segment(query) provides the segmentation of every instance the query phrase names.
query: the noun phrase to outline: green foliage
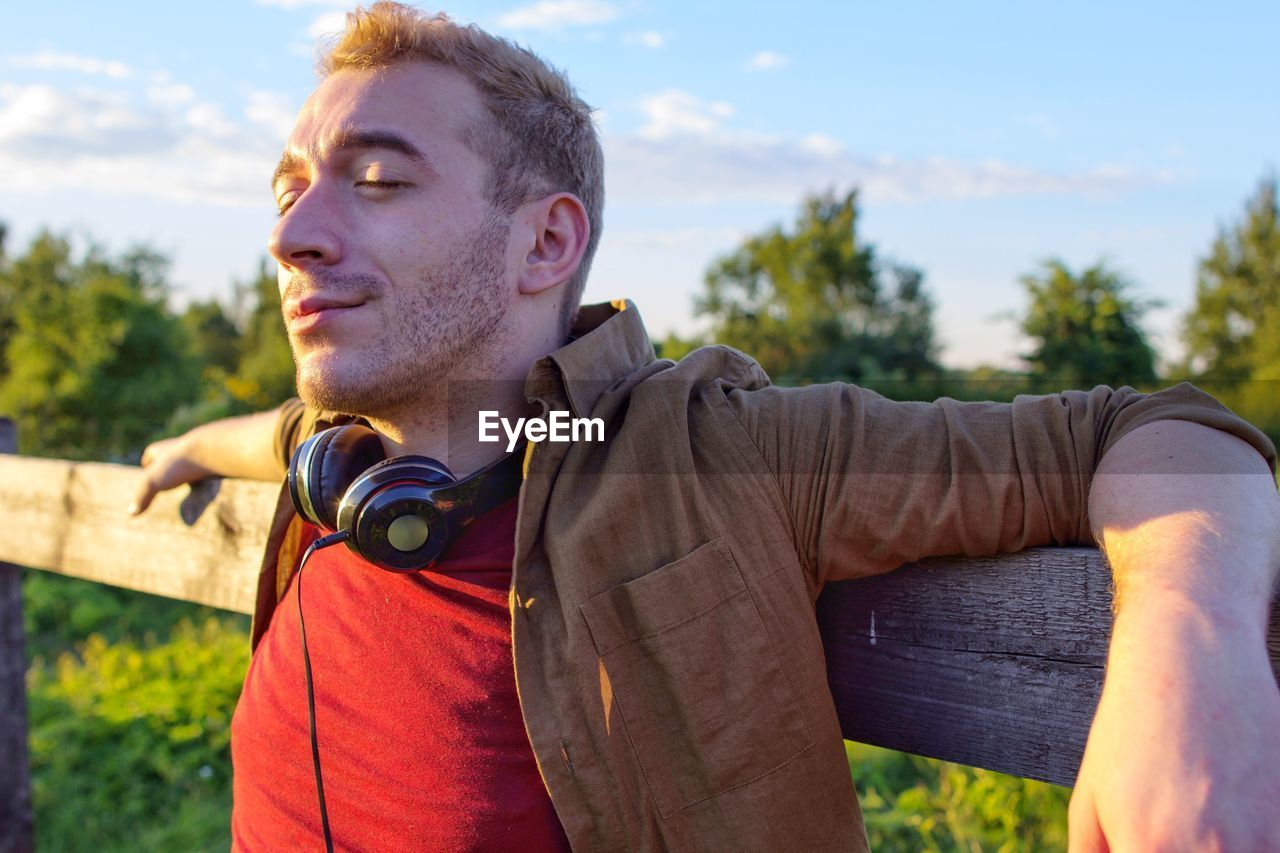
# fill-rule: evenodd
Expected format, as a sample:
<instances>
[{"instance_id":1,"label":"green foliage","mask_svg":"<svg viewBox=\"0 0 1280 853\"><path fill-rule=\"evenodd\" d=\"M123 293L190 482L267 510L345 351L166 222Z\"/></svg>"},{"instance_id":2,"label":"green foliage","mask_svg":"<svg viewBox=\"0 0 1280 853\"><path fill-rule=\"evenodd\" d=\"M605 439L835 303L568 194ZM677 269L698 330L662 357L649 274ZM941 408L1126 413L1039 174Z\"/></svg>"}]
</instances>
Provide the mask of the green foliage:
<instances>
[{"instance_id":1,"label":"green foliage","mask_svg":"<svg viewBox=\"0 0 1280 853\"><path fill-rule=\"evenodd\" d=\"M29 723L36 832L42 850L225 850L229 844L230 770L225 728L239 692L248 655L248 618L200 606L37 571L27 571L23 580L25 633L32 665L28 675Z\"/></svg>"},{"instance_id":2,"label":"green foliage","mask_svg":"<svg viewBox=\"0 0 1280 853\"><path fill-rule=\"evenodd\" d=\"M165 260L142 247L112 259L95 245L76 258L68 239L45 232L37 236L25 255L6 261L0 275L11 309L13 330L3 351L7 368L0 390L0 409L17 420L22 453L74 459L123 459L139 452L148 439L162 426L174 408L195 398L198 369L180 324L165 310Z\"/></svg>"},{"instance_id":3,"label":"green foliage","mask_svg":"<svg viewBox=\"0 0 1280 853\"><path fill-rule=\"evenodd\" d=\"M664 339L654 342L655 352L658 358L669 359L677 362L704 343L695 339L684 339L673 333L669 333Z\"/></svg>"},{"instance_id":4,"label":"green foliage","mask_svg":"<svg viewBox=\"0 0 1280 853\"><path fill-rule=\"evenodd\" d=\"M831 194L806 199L792 232L777 227L749 239L736 251L715 261L704 278L704 294L695 300L695 313L711 318L711 339L753 355L774 378L839 379L858 381L874 378L911 381L939 375L932 321L933 302L923 290L923 275L911 267L879 261L873 246L858 242L856 190L838 198ZM674 338L662 351L678 352L683 345Z\"/></svg>"},{"instance_id":5,"label":"green foliage","mask_svg":"<svg viewBox=\"0 0 1280 853\"><path fill-rule=\"evenodd\" d=\"M1048 784L846 741L846 750L873 851L984 851L1011 853L1027 850L1043 851L1066 850L1067 832L1066 812L1071 790Z\"/></svg>"},{"instance_id":6,"label":"green foliage","mask_svg":"<svg viewBox=\"0 0 1280 853\"><path fill-rule=\"evenodd\" d=\"M281 304L276 278L263 260L255 280L235 285L236 300L235 321L217 302L192 304L183 318L192 336L204 367L202 392L199 401L176 409L164 428L164 436L177 435L209 421L271 408L296 393L294 364L281 314Z\"/></svg>"},{"instance_id":7,"label":"green foliage","mask_svg":"<svg viewBox=\"0 0 1280 853\"><path fill-rule=\"evenodd\" d=\"M251 412L273 407L296 394L295 368L283 321L277 277L264 260L253 282L237 286L238 292L247 297L251 307L245 319L239 364L232 381L233 394L247 405Z\"/></svg>"},{"instance_id":8,"label":"green foliage","mask_svg":"<svg viewBox=\"0 0 1280 853\"><path fill-rule=\"evenodd\" d=\"M181 621L164 644L140 644L128 639L111 645L102 635L91 635L75 654L65 652L52 664L37 658L28 674L28 691L32 786L37 841L43 849L98 851L110 850L223 849L228 848L231 771L229 756L230 722L247 664L248 642L241 621L210 618L199 624Z\"/></svg>"},{"instance_id":9,"label":"green foliage","mask_svg":"<svg viewBox=\"0 0 1280 853\"><path fill-rule=\"evenodd\" d=\"M1144 312L1158 303L1140 301L1129 296L1133 285L1100 262L1075 276L1060 260L1045 261L1041 275L1029 274L1020 279L1030 299L1020 330L1034 343L1034 349L1023 358L1029 363L1031 378L1048 380L1063 388L1097 385L1138 385L1155 381L1155 354L1139 324Z\"/></svg>"},{"instance_id":10,"label":"green foliage","mask_svg":"<svg viewBox=\"0 0 1280 853\"><path fill-rule=\"evenodd\" d=\"M1275 175L1263 180L1247 203L1244 218L1229 229L1222 229L1205 257L1200 260L1195 303L1184 321L1184 339L1187 345L1187 361L1181 369L1241 414L1280 441L1280 338L1280 202Z\"/></svg>"},{"instance_id":11,"label":"green foliage","mask_svg":"<svg viewBox=\"0 0 1280 853\"><path fill-rule=\"evenodd\" d=\"M180 319L191 342L194 356L206 370L215 369L227 374L234 372L240 359L240 331L217 300L190 303Z\"/></svg>"},{"instance_id":12,"label":"green foliage","mask_svg":"<svg viewBox=\"0 0 1280 853\"><path fill-rule=\"evenodd\" d=\"M1026 373L987 366L980 366L972 369L956 370L947 370L939 386L940 395L963 401L986 401L1011 402L1018 394L1043 394L1061 391L1062 387L1052 382L1030 377Z\"/></svg>"},{"instance_id":13,"label":"green foliage","mask_svg":"<svg viewBox=\"0 0 1280 853\"><path fill-rule=\"evenodd\" d=\"M211 607L141 593L47 572L31 570L24 573L23 584L24 607L23 613L28 657L52 659L74 648L91 635L101 636L109 642L136 641L147 643L163 642L179 621L202 622L217 615L227 620L239 620L244 632L248 631L249 617L231 615Z\"/></svg>"},{"instance_id":14,"label":"green foliage","mask_svg":"<svg viewBox=\"0 0 1280 853\"><path fill-rule=\"evenodd\" d=\"M195 302L178 318L167 309L167 260L142 246L113 258L93 243L77 254L69 238L45 231L36 236L24 254L9 256L0 242L0 411L17 420L24 454L80 460L134 460L148 442L215 419L269 408L294 394L294 365L282 322L277 285L264 260L254 281L237 286L238 322L217 301Z\"/></svg>"},{"instance_id":15,"label":"green foliage","mask_svg":"<svg viewBox=\"0 0 1280 853\"><path fill-rule=\"evenodd\" d=\"M1195 303L1185 320L1184 333L1191 370L1198 375L1230 380L1254 378L1260 371L1280 366L1280 205L1277 198L1277 182L1274 176L1261 182L1253 197L1247 201L1244 218L1229 229L1222 229L1199 266Z\"/></svg>"}]
</instances>

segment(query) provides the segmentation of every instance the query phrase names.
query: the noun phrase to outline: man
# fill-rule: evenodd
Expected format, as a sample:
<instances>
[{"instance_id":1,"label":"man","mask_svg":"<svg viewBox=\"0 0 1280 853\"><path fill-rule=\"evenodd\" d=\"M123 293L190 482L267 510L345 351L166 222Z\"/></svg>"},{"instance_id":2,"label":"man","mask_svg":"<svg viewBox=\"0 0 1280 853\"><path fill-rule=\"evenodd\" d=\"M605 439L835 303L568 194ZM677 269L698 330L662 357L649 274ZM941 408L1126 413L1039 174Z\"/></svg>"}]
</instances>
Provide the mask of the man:
<instances>
[{"instance_id":1,"label":"man","mask_svg":"<svg viewBox=\"0 0 1280 853\"><path fill-rule=\"evenodd\" d=\"M218 423L147 448L141 509L156 491L212 474L279 480L294 448L320 427L359 419L374 429L387 456L425 454L464 477L502 457L503 445L478 441L477 412L491 409L510 419L560 410L605 421L604 441L529 445L519 497L471 523L431 572L384 573L340 547L314 552L301 599L296 561L316 535L282 504L264 565L254 629L255 651L233 728L235 846L242 849L315 844L321 826L307 733L298 606L306 609L327 809L337 846L373 849L861 850L866 842L829 693L812 606L824 582L878 572L930 554L977 554L1099 539L1114 567L1119 603L1107 676L1070 810L1073 849L1264 849L1280 836L1270 805L1280 799L1280 700L1262 642L1280 547L1280 516L1268 439L1188 385L1147 396L1104 388L998 404L894 403L847 384L775 389L752 359L725 347L702 348L677 364L656 360L634 304L577 306L601 225L602 162L588 110L561 76L508 42L387 2L352 15L290 137L273 184L281 215L271 237L301 397L276 411Z\"/></svg>"}]
</instances>

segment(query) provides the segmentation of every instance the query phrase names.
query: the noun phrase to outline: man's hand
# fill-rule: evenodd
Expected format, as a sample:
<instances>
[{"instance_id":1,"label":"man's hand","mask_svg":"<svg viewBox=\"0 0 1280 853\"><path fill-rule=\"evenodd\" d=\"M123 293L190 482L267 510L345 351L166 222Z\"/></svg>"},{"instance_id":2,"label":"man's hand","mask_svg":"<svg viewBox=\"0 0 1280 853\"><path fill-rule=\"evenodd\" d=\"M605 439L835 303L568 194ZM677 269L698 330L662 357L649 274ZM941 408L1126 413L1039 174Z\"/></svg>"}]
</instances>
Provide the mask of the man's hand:
<instances>
[{"instance_id":1,"label":"man's hand","mask_svg":"<svg viewBox=\"0 0 1280 853\"><path fill-rule=\"evenodd\" d=\"M1090 490L1090 514L1095 532L1113 568L1116 588L1116 613L1104 687L1070 805L1070 849L1075 853L1099 851L1255 851L1280 850L1280 694L1266 652L1267 622L1280 554L1280 502L1271 475L1256 452L1231 435L1190 423L1160 422L1139 428L1117 443L1101 463Z\"/></svg>"},{"instance_id":2,"label":"man's hand","mask_svg":"<svg viewBox=\"0 0 1280 853\"><path fill-rule=\"evenodd\" d=\"M1149 602L1128 601L1114 631L1105 687L1091 731L1070 806L1069 829L1072 853L1103 851L1263 851L1280 849L1280 696L1265 651L1264 638L1243 618L1234 624L1201 617L1197 605L1153 597Z\"/></svg>"},{"instance_id":3,"label":"man's hand","mask_svg":"<svg viewBox=\"0 0 1280 853\"><path fill-rule=\"evenodd\" d=\"M149 507L158 492L216 475L215 471L197 462L192 457L190 432L181 436L162 440L148 445L140 458L144 476L131 507L131 515L138 515Z\"/></svg>"},{"instance_id":4,"label":"man's hand","mask_svg":"<svg viewBox=\"0 0 1280 853\"><path fill-rule=\"evenodd\" d=\"M212 476L240 478L278 482L283 474L280 462L276 459L274 443L279 410L268 411L214 421L200 426L180 436L155 442L144 450L141 461L144 476L130 512L136 515L146 510L158 492Z\"/></svg>"}]
</instances>

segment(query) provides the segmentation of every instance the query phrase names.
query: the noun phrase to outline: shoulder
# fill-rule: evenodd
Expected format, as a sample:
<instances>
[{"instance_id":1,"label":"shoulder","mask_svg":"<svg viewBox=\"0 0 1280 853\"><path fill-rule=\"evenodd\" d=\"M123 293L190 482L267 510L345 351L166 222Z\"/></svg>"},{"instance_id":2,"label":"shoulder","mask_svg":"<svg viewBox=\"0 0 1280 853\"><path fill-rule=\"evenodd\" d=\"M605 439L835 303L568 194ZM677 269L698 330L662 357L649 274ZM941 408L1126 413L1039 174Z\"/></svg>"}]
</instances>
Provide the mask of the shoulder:
<instances>
[{"instance_id":1,"label":"shoulder","mask_svg":"<svg viewBox=\"0 0 1280 853\"><path fill-rule=\"evenodd\" d=\"M278 407L274 438L274 451L277 459L282 461L287 471L297 446L314 434L331 426L356 422L360 419L350 415L317 409L305 404L298 397L288 399Z\"/></svg>"},{"instance_id":2,"label":"shoulder","mask_svg":"<svg viewBox=\"0 0 1280 853\"><path fill-rule=\"evenodd\" d=\"M654 371L646 378L657 378L692 383L695 387L710 383L718 383L727 388L740 388L751 390L771 386L771 379L756 360L747 354L730 346L717 344L700 347L686 355L678 361L660 359L653 364L664 366L661 370Z\"/></svg>"}]
</instances>

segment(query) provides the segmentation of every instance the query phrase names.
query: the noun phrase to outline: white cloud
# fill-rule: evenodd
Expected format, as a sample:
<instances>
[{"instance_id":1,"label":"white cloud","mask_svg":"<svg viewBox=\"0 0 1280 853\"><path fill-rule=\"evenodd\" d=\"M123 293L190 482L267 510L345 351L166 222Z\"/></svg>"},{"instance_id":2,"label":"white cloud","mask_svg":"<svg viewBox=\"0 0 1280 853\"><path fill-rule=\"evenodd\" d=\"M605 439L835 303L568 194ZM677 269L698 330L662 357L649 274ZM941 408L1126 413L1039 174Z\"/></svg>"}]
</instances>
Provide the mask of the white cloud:
<instances>
[{"instance_id":1,"label":"white cloud","mask_svg":"<svg viewBox=\"0 0 1280 853\"><path fill-rule=\"evenodd\" d=\"M134 93L81 89L70 91L43 84L23 85L0 85L0 173L9 176L5 188L17 192L68 188L147 195L159 198L264 207L270 204L267 182L284 137L280 131L283 103L281 97L261 92L250 93L245 119L230 118L218 105L200 101L184 86L181 91Z\"/></svg>"},{"instance_id":2,"label":"white cloud","mask_svg":"<svg viewBox=\"0 0 1280 853\"><path fill-rule=\"evenodd\" d=\"M772 51L760 51L751 57L744 65L747 70L754 71L763 71L779 69L788 66L790 61L788 57L780 53Z\"/></svg>"},{"instance_id":3,"label":"white cloud","mask_svg":"<svg viewBox=\"0 0 1280 853\"><path fill-rule=\"evenodd\" d=\"M683 90L670 89L641 99L641 108L648 120L637 134L644 139L661 140L682 135L709 136L719 129L725 119L733 115L735 111L732 105L724 101L706 102Z\"/></svg>"},{"instance_id":4,"label":"white cloud","mask_svg":"<svg viewBox=\"0 0 1280 853\"><path fill-rule=\"evenodd\" d=\"M497 20L499 26L511 29L555 30L567 27L600 24L610 21L618 17L619 11L614 4L600 0L540 0L534 4L513 9L500 15Z\"/></svg>"},{"instance_id":5,"label":"white cloud","mask_svg":"<svg viewBox=\"0 0 1280 853\"><path fill-rule=\"evenodd\" d=\"M298 110L279 93L256 90L248 93L248 103L245 109L245 116L248 120L269 130L282 141L288 137L294 125Z\"/></svg>"},{"instance_id":6,"label":"white cloud","mask_svg":"<svg viewBox=\"0 0 1280 853\"><path fill-rule=\"evenodd\" d=\"M68 70L92 75L109 77L115 79L123 79L131 76L132 70L121 61L104 60L48 50L39 53L9 57L8 63L11 67L47 70Z\"/></svg>"},{"instance_id":7,"label":"white cloud","mask_svg":"<svg viewBox=\"0 0 1280 853\"><path fill-rule=\"evenodd\" d=\"M819 133L812 133L800 139L797 147L802 151L822 157L834 157L841 154L845 151L845 146L837 140L825 134Z\"/></svg>"},{"instance_id":8,"label":"white cloud","mask_svg":"<svg viewBox=\"0 0 1280 853\"><path fill-rule=\"evenodd\" d=\"M665 45L665 37L658 31L648 31L629 33L623 37L626 44L630 44L639 45L653 49L662 49Z\"/></svg>"},{"instance_id":9,"label":"white cloud","mask_svg":"<svg viewBox=\"0 0 1280 853\"><path fill-rule=\"evenodd\" d=\"M325 12L312 21L306 31L308 36L312 38L320 38L334 35L342 32L346 26L346 12L342 11Z\"/></svg>"},{"instance_id":10,"label":"white cloud","mask_svg":"<svg viewBox=\"0 0 1280 853\"><path fill-rule=\"evenodd\" d=\"M0 150L24 157L55 160L83 153L109 156L124 150L134 150L146 153L169 144L172 135L159 113L131 109L126 96L112 92L86 92L67 94L45 83L26 86L5 86L0 89ZM21 181L21 175L8 172L12 179Z\"/></svg>"},{"instance_id":11,"label":"white cloud","mask_svg":"<svg viewBox=\"0 0 1280 853\"><path fill-rule=\"evenodd\" d=\"M217 137L229 138L237 132L237 126L226 118L221 107L215 104L207 103L195 103L183 113L183 118L188 126L197 131Z\"/></svg>"},{"instance_id":12,"label":"white cloud","mask_svg":"<svg viewBox=\"0 0 1280 853\"><path fill-rule=\"evenodd\" d=\"M1103 195L1176 180L1174 173L1140 172L1114 163L1068 172L1049 172L999 160L974 161L940 157L905 159L854 152L838 139L818 132L799 137L764 134L734 127L735 106L671 88L640 100L643 122L636 131L604 133L609 193L614 202L710 203L743 201L792 204L803 194L832 187L861 186L865 200L879 204L1034 195ZM294 117L295 105L280 93L247 91L242 107L232 110L201 100L191 88L164 76L163 81L133 92L78 88L73 90L44 84L0 84L0 173L7 176L6 188L17 192L69 187L260 207L269 204L266 183Z\"/></svg>"},{"instance_id":13,"label":"white cloud","mask_svg":"<svg viewBox=\"0 0 1280 853\"><path fill-rule=\"evenodd\" d=\"M1103 164L1087 170L1063 173L1044 171L993 159L978 162L940 157L904 160L889 156L870 157L852 152L842 142L820 132L797 138L743 131L728 124L735 108L724 102L708 102L682 90L667 90L640 100L646 122L635 132L605 134L608 191L614 200L683 203L742 201L789 204L804 194L832 187L860 186L865 199L879 203L910 203L935 199L966 199L1037 195L1104 195L1171 180L1170 175L1138 173L1121 165Z\"/></svg>"}]
</instances>

